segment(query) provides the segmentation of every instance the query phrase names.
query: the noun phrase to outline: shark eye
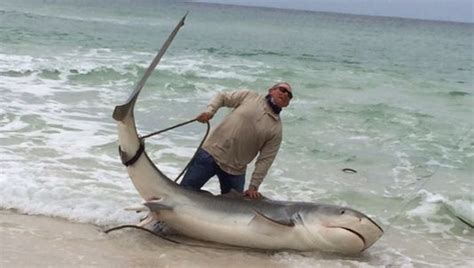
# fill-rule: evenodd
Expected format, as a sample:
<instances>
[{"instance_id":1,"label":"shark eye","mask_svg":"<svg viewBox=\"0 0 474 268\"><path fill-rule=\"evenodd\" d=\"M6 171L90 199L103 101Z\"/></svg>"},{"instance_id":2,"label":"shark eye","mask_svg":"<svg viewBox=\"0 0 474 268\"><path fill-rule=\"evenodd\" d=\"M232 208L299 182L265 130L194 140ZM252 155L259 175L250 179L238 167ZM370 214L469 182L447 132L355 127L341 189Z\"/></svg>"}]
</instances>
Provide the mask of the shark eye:
<instances>
[{"instance_id":1,"label":"shark eye","mask_svg":"<svg viewBox=\"0 0 474 268\"><path fill-rule=\"evenodd\" d=\"M340 211L340 213L341 215L345 213L345 210L344 209Z\"/></svg>"}]
</instances>

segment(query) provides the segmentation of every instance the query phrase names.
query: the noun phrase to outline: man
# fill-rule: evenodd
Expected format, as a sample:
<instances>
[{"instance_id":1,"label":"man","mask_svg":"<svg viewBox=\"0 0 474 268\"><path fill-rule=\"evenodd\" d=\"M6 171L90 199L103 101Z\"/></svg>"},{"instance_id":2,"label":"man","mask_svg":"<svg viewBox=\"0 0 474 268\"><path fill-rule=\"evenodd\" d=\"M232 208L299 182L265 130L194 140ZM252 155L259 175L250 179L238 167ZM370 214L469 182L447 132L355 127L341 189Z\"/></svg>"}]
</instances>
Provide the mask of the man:
<instances>
[{"instance_id":1,"label":"man","mask_svg":"<svg viewBox=\"0 0 474 268\"><path fill-rule=\"evenodd\" d=\"M281 120L279 115L282 109L288 106L292 96L292 88L287 82L276 84L269 89L268 94L264 96L252 91L244 90L220 93L209 102L207 111L200 114L196 119L200 122L209 122L220 107L228 107L233 108L232 112L225 117L211 133L193 160L180 185L193 189L198 190L213 176L218 175L222 194L228 193L232 189L238 192L243 192L245 181L246 166L258 155L255 165L255 169L252 175L249 188L243 193L251 199L262 197L258 191L259 187L267 173L277 154L282 138L282 129Z\"/></svg>"}]
</instances>

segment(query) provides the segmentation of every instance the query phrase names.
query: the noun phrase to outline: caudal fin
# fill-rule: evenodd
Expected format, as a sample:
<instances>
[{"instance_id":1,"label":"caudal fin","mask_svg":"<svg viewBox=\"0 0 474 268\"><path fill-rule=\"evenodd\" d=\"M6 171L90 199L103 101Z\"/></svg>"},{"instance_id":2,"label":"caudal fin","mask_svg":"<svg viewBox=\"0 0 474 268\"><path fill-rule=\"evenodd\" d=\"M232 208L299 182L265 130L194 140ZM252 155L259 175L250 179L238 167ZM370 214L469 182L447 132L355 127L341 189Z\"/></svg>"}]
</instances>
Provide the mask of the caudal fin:
<instances>
[{"instance_id":1,"label":"caudal fin","mask_svg":"<svg viewBox=\"0 0 474 268\"><path fill-rule=\"evenodd\" d=\"M113 118L118 121L123 121L127 115L132 113L134 105L138 96L146 81L158 64L174 38L180 29L184 24L185 19L188 13L186 13L179 22L176 26L173 31L163 45L158 53L155 57L136 87L129 97L126 103L122 105L116 106L113 113Z\"/></svg>"}]
</instances>

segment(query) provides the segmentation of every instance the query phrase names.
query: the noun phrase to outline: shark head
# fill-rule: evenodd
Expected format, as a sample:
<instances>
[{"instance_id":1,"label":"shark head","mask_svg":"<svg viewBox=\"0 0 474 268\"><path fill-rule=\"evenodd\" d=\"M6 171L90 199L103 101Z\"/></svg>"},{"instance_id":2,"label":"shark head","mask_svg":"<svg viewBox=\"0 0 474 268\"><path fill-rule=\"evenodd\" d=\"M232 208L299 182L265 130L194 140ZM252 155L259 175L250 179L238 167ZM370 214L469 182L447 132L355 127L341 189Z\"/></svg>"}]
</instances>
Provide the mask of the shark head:
<instances>
[{"instance_id":1,"label":"shark head","mask_svg":"<svg viewBox=\"0 0 474 268\"><path fill-rule=\"evenodd\" d=\"M355 254L363 251L377 241L383 234L383 229L370 218L362 213L352 209L343 207L328 205L319 205L304 208L298 213L303 226L308 234L308 240L318 245L324 245L323 250L343 253L348 254Z\"/></svg>"}]
</instances>

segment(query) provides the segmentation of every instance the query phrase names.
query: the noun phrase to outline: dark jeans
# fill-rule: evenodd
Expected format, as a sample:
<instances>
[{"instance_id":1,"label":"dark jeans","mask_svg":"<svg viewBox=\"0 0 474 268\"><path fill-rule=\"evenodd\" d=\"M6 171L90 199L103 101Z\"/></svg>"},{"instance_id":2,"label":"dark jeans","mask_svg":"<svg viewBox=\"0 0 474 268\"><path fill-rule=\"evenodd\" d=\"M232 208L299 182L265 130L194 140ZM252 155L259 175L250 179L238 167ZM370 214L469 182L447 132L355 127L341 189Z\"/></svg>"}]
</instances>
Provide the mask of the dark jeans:
<instances>
[{"instance_id":1,"label":"dark jeans","mask_svg":"<svg viewBox=\"0 0 474 268\"><path fill-rule=\"evenodd\" d=\"M193 159L180 184L185 187L195 190L199 190L212 176L217 175L220 183L221 194L229 193L231 189L233 189L238 192L242 193L243 191L245 180L245 174L238 175L234 175L227 173L220 168L217 164L214 159L209 153L202 149L199 149L194 159Z\"/></svg>"}]
</instances>

